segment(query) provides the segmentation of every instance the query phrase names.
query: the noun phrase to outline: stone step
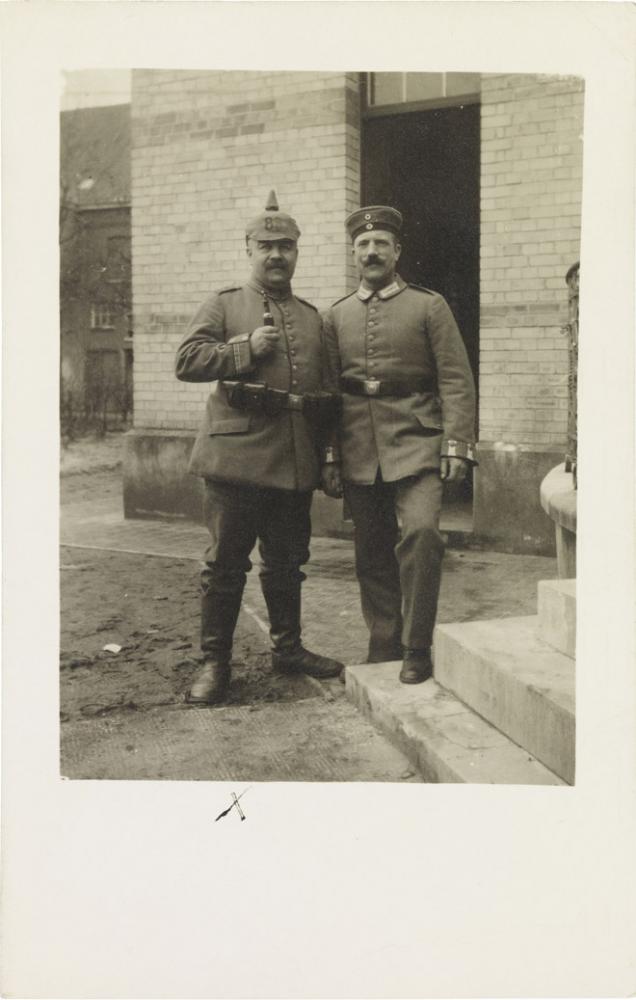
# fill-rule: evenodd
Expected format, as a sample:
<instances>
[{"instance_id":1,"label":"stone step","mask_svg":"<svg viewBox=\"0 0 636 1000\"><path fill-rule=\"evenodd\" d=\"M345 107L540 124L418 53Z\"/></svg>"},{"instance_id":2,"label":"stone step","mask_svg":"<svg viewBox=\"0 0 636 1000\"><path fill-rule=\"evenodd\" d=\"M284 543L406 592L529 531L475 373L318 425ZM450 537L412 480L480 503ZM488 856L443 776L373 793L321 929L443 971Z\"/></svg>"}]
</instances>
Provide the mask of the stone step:
<instances>
[{"instance_id":1,"label":"stone step","mask_svg":"<svg viewBox=\"0 0 636 1000\"><path fill-rule=\"evenodd\" d=\"M552 580L540 581L538 585L538 600L539 634L540 638L558 650L571 658L575 658L576 626L576 579L558 579Z\"/></svg>"},{"instance_id":2,"label":"stone step","mask_svg":"<svg viewBox=\"0 0 636 1000\"><path fill-rule=\"evenodd\" d=\"M575 731L575 669L574 660L556 651L538 637L539 617L531 617L471 622L438 626L435 633L435 679L486 720L571 785L574 781Z\"/></svg>"},{"instance_id":3,"label":"stone step","mask_svg":"<svg viewBox=\"0 0 636 1000\"><path fill-rule=\"evenodd\" d=\"M345 673L347 695L388 739L404 753L420 771L425 781L458 783L562 785L563 781L432 679L420 685L402 685L398 679L401 662L347 666Z\"/></svg>"}]
</instances>

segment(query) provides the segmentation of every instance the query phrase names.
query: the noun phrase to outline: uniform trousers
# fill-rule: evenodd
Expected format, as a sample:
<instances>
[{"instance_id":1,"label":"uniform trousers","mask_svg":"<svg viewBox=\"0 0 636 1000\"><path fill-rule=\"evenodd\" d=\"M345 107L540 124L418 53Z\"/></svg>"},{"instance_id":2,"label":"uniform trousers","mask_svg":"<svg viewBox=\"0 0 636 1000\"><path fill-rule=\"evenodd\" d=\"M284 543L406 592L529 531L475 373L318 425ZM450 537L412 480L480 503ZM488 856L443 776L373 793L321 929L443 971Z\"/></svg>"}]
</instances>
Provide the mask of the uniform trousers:
<instances>
[{"instance_id":1,"label":"uniform trousers","mask_svg":"<svg viewBox=\"0 0 636 1000\"><path fill-rule=\"evenodd\" d=\"M253 567L249 557L258 539L261 560L260 581L270 616L272 640L276 646L298 644L300 631L300 588L305 576L300 568L309 558L311 491L299 492L237 484L207 479L205 483L204 513L211 540L204 554L204 566L201 574L202 596L201 647L205 656L229 655L247 573Z\"/></svg>"},{"instance_id":2,"label":"uniform trousers","mask_svg":"<svg viewBox=\"0 0 636 1000\"><path fill-rule=\"evenodd\" d=\"M444 544L439 528L443 485L437 470L428 470L418 475L389 482L383 481L379 471L374 485L344 484L345 495L354 521L356 570L360 588L362 612L370 633L369 660L400 658L401 647L422 650L431 647L437 609Z\"/></svg>"}]
</instances>

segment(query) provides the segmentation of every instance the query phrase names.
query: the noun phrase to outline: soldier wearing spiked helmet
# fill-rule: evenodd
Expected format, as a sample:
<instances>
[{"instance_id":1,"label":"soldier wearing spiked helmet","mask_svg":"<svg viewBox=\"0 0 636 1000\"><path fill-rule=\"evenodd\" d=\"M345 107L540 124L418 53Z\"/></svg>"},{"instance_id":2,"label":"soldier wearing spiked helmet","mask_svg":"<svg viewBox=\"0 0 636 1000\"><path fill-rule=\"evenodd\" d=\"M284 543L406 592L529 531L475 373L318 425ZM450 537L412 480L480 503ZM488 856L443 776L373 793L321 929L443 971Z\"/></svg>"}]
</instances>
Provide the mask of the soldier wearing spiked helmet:
<instances>
[{"instance_id":1,"label":"soldier wearing spiked helmet","mask_svg":"<svg viewBox=\"0 0 636 1000\"><path fill-rule=\"evenodd\" d=\"M253 546L258 539L262 564L259 576L269 615L274 667L321 677L337 676L343 665L302 647L300 626L302 566L309 558L311 492L320 484L321 428L333 411L334 398L323 391L322 323L316 308L292 293L291 284L298 256L299 227L293 217L281 211L272 190L265 209L246 226L246 249L251 271L247 281L211 294L197 311L177 352L176 375L182 381L210 383L210 392L201 429L196 439L188 468L205 481L205 513L210 536L202 576L202 617L201 642L204 661L189 694L190 701L212 703L222 699L229 683L232 641Z\"/></svg>"}]
</instances>

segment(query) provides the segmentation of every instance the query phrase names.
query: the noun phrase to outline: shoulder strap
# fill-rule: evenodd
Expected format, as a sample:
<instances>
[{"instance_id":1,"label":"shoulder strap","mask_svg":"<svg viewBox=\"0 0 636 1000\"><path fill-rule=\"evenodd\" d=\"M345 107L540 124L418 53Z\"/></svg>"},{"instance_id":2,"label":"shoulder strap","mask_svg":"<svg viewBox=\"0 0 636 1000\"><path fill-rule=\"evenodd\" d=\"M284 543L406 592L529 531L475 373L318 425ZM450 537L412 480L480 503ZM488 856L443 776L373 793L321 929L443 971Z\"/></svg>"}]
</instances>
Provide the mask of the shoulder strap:
<instances>
[{"instance_id":1,"label":"shoulder strap","mask_svg":"<svg viewBox=\"0 0 636 1000\"><path fill-rule=\"evenodd\" d=\"M353 292L349 293L332 303L332 308L340 303L353 296L357 294L357 289Z\"/></svg>"},{"instance_id":2,"label":"shoulder strap","mask_svg":"<svg viewBox=\"0 0 636 1000\"><path fill-rule=\"evenodd\" d=\"M318 310L316 306L307 300L298 296L295 295L295 298L313 310L317 312L318 312Z\"/></svg>"}]
</instances>

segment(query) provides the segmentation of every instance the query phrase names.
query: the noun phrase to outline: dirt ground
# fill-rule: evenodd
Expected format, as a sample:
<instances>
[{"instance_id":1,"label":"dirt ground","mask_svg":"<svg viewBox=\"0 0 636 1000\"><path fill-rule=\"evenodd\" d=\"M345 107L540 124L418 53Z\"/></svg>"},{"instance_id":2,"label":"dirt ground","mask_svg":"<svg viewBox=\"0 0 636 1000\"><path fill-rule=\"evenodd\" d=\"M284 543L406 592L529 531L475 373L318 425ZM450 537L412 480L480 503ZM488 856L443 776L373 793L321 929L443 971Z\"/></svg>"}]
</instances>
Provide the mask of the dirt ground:
<instances>
[{"instance_id":1,"label":"dirt ground","mask_svg":"<svg viewBox=\"0 0 636 1000\"><path fill-rule=\"evenodd\" d=\"M388 744L349 703L339 680L325 682L271 672L268 638L257 620L242 610L236 632L232 685L223 706L188 706L183 699L199 660L197 649L198 615L198 566L195 560L164 559L150 556L66 547L62 548L61 709L62 772L66 777L276 780L420 780L404 756ZM103 650L110 643L121 647L120 653Z\"/></svg>"},{"instance_id":2,"label":"dirt ground","mask_svg":"<svg viewBox=\"0 0 636 1000\"><path fill-rule=\"evenodd\" d=\"M152 706L181 704L200 659L197 648L198 626L198 565L192 560L178 560L111 552L65 548L61 565L62 589L61 669L65 677L62 719L99 717L117 710L140 711ZM234 680L226 700L227 704L250 704L263 701L284 701L317 695L307 678L272 674L266 636L242 613L234 650ZM122 648L119 654L103 650L103 646L114 643Z\"/></svg>"},{"instance_id":3,"label":"dirt ground","mask_svg":"<svg viewBox=\"0 0 636 1000\"><path fill-rule=\"evenodd\" d=\"M102 453L97 467L61 478L61 496L65 543L61 549L61 668L60 679L61 773L69 778L342 781L421 781L405 757L385 740L347 699L342 683L272 673L265 612L255 567L250 574L235 637L232 684L222 706L188 706L183 698L199 662L199 545L200 529L157 522L124 522L121 512L121 469L104 467ZM438 617L440 622L535 614L537 580L556 576L555 559L487 552L447 551ZM351 663L363 661L368 637L360 613L351 542L315 538L303 593L303 636L308 647ZM165 552L169 535L171 552L187 552L184 558L147 554L153 549ZM120 648L116 652L103 649L111 643Z\"/></svg>"}]
</instances>

